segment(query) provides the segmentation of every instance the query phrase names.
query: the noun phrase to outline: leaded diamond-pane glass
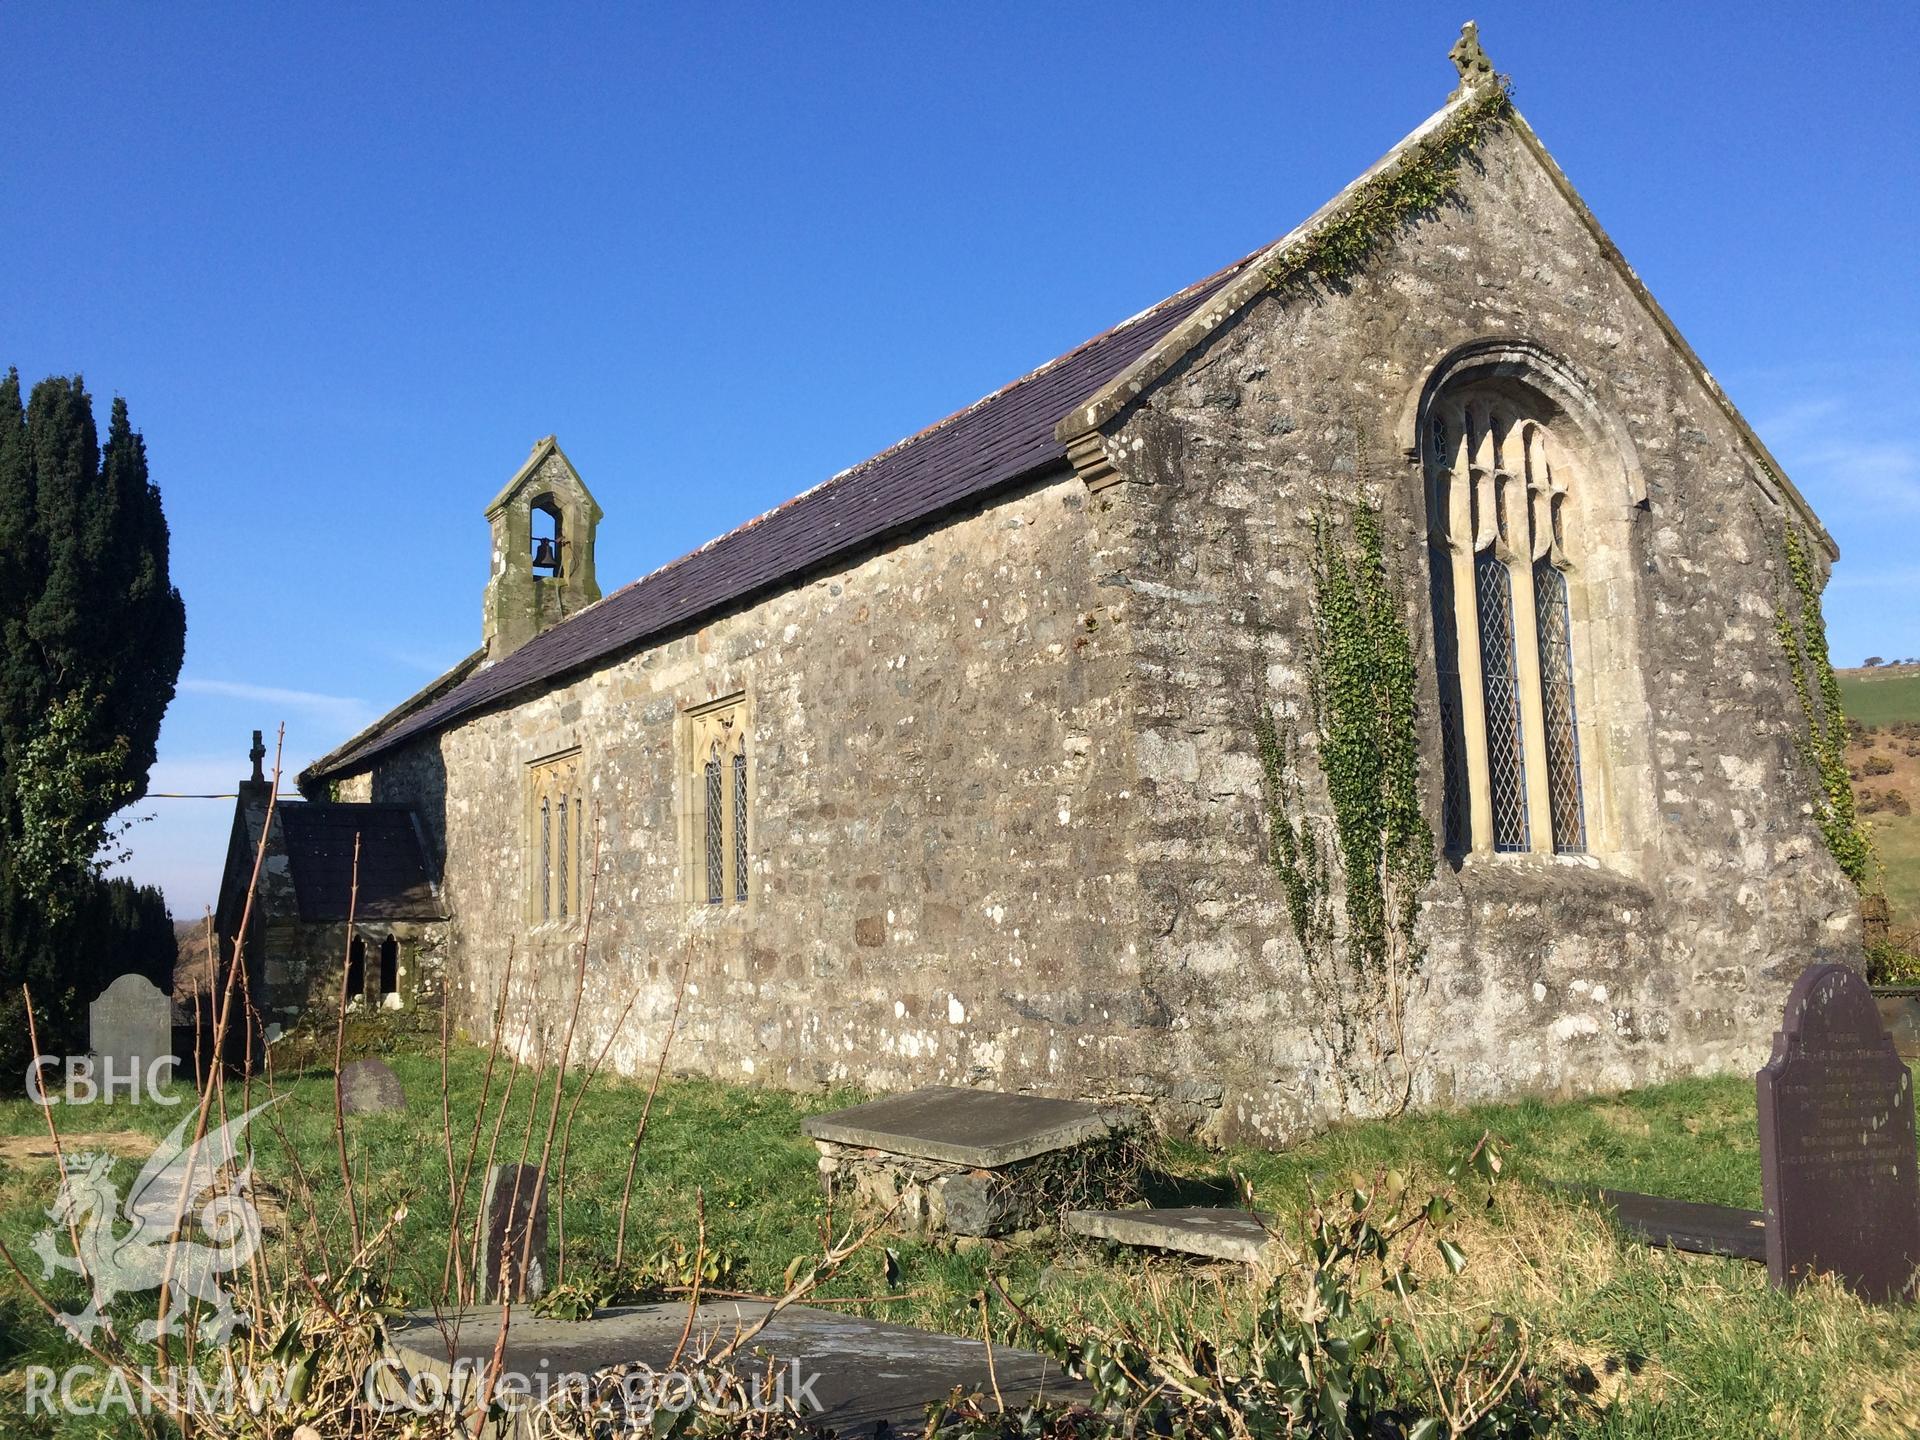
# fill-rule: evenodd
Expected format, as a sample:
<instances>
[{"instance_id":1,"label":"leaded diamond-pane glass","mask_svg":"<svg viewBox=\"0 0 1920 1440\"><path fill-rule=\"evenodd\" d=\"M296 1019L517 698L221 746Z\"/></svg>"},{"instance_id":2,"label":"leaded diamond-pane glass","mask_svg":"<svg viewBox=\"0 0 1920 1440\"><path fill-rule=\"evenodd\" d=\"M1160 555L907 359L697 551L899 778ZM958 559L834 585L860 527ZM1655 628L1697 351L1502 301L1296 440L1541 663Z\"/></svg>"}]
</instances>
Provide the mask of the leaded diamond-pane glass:
<instances>
[{"instance_id":1,"label":"leaded diamond-pane glass","mask_svg":"<svg viewBox=\"0 0 1920 1440\"><path fill-rule=\"evenodd\" d=\"M569 798L562 792L558 802L557 871L558 917L564 921L569 914Z\"/></svg>"},{"instance_id":2,"label":"leaded diamond-pane glass","mask_svg":"<svg viewBox=\"0 0 1920 1440\"><path fill-rule=\"evenodd\" d=\"M1568 589L1565 574L1544 558L1533 566L1538 624L1547 771L1555 850L1565 853L1581 853L1586 849L1574 680L1571 651L1571 631Z\"/></svg>"},{"instance_id":3,"label":"leaded diamond-pane glass","mask_svg":"<svg viewBox=\"0 0 1920 1440\"><path fill-rule=\"evenodd\" d=\"M551 823L550 802L543 797L540 810L540 918L543 923L551 918Z\"/></svg>"},{"instance_id":4,"label":"leaded diamond-pane glass","mask_svg":"<svg viewBox=\"0 0 1920 1440\"><path fill-rule=\"evenodd\" d=\"M705 767L706 809L705 818L706 899L709 904L724 903L726 866L724 839L725 798L720 760L716 757L708 760Z\"/></svg>"},{"instance_id":5,"label":"leaded diamond-pane glass","mask_svg":"<svg viewBox=\"0 0 1920 1440\"><path fill-rule=\"evenodd\" d=\"M1455 622L1452 557L1444 551L1432 552L1432 582L1437 686L1441 732L1443 797L1442 824L1443 845L1449 852L1462 853L1470 848L1468 785L1458 663L1458 642Z\"/></svg>"},{"instance_id":6,"label":"leaded diamond-pane glass","mask_svg":"<svg viewBox=\"0 0 1920 1440\"><path fill-rule=\"evenodd\" d=\"M735 897L736 901L745 901L748 895L747 798L747 763L744 753L733 756L733 850Z\"/></svg>"},{"instance_id":7,"label":"leaded diamond-pane glass","mask_svg":"<svg viewBox=\"0 0 1920 1440\"><path fill-rule=\"evenodd\" d=\"M1524 851L1530 847L1522 723L1516 661L1511 582L1508 566L1489 551L1476 556L1475 574L1488 746L1488 765L1493 817L1493 840L1496 851Z\"/></svg>"}]
</instances>

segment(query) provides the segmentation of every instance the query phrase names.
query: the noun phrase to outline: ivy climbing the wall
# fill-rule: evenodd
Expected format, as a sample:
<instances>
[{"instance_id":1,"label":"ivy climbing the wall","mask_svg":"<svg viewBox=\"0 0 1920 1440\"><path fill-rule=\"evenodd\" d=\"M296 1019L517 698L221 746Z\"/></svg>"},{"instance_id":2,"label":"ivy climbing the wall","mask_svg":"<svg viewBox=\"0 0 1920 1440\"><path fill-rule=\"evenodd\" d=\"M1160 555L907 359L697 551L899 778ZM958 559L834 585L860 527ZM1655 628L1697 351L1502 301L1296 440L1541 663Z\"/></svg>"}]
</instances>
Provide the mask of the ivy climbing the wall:
<instances>
[{"instance_id":1,"label":"ivy climbing the wall","mask_svg":"<svg viewBox=\"0 0 1920 1440\"><path fill-rule=\"evenodd\" d=\"M1858 818L1845 754L1848 732L1838 681L1831 666L1820 600L1820 585L1804 539L1791 522L1784 529L1783 558L1793 596L1776 608L1776 625L1807 726L1799 745L1816 781L1815 815L1823 837L1839 866L1856 887L1865 890L1873 879L1873 851L1870 837Z\"/></svg>"},{"instance_id":2,"label":"ivy climbing the wall","mask_svg":"<svg viewBox=\"0 0 1920 1440\"><path fill-rule=\"evenodd\" d=\"M1437 211L1454 193L1462 163L1514 112L1508 84L1503 78L1488 86L1433 133L1414 146L1396 165L1359 185L1337 208L1335 213L1287 251L1267 272L1270 288L1289 293L1303 290L1315 283L1338 286L1347 282L1373 255L1380 245L1415 217Z\"/></svg>"},{"instance_id":3,"label":"ivy climbing the wall","mask_svg":"<svg viewBox=\"0 0 1920 1440\"><path fill-rule=\"evenodd\" d=\"M1401 605L1387 574L1379 512L1357 503L1344 527L1324 516L1315 521L1308 673L1312 728L1305 740L1292 720L1276 721L1263 696L1254 722L1271 817L1270 857L1284 894L1292 927L1305 955L1319 1018L1344 1098L1355 1090L1382 1100L1388 1060L1399 1058L1398 1105L1410 1099L1413 1076L1404 1038L1405 1001L1425 955L1418 928L1422 892L1434 869L1435 843L1421 803L1414 648ZM1328 814L1316 815L1306 803L1301 763L1309 752L1326 790Z\"/></svg>"}]
</instances>

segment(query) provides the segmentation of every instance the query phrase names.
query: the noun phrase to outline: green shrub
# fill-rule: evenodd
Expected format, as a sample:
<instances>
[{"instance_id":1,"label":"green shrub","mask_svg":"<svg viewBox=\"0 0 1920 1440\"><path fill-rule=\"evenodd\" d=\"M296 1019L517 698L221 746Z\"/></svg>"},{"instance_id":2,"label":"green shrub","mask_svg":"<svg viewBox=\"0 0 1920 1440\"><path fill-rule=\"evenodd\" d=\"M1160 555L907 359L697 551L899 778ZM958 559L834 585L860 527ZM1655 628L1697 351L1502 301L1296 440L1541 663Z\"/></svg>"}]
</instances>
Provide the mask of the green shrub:
<instances>
[{"instance_id":1,"label":"green shrub","mask_svg":"<svg viewBox=\"0 0 1920 1440\"><path fill-rule=\"evenodd\" d=\"M1882 986L1920 985L1920 952L1920 946L1915 945L1915 936L1885 938L1869 941L1866 947L1866 978L1869 984Z\"/></svg>"}]
</instances>

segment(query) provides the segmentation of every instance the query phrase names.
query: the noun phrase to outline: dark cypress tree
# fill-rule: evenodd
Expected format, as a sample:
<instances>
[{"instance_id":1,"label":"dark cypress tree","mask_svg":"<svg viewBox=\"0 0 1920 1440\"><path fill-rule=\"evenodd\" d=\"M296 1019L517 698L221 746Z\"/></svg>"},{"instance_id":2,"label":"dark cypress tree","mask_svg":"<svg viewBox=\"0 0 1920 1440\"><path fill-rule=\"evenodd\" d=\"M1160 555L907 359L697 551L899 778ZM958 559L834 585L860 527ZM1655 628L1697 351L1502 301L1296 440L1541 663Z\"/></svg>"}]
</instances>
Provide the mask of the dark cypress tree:
<instances>
[{"instance_id":1,"label":"dark cypress tree","mask_svg":"<svg viewBox=\"0 0 1920 1440\"><path fill-rule=\"evenodd\" d=\"M15 833L11 811L12 787L4 782L15 771L33 696L40 683L31 659L25 627L42 564L39 554L33 464L17 371L10 370L0 385L0 838Z\"/></svg>"},{"instance_id":2,"label":"dark cypress tree","mask_svg":"<svg viewBox=\"0 0 1920 1440\"><path fill-rule=\"evenodd\" d=\"M37 384L23 412L17 371L0 383L0 1085L17 1086L24 1069L25 1036L17 1022L19 985L29 983L43 1014L42 1046L83 1045L85 1005L105 980L125 969L158 969L157 951L142 937L156 926L154 905L97 878L95 860L110 815L145 793L161 721L174 689L184 650L185 609L170 579L168 534L158 491L149 478L143 440L130 426L124 401L114 400L104 456L83 381L56 377Z\"/></svg>"},{"instance_id":3,"label":"dark cypress tree","mask_svg":"<svg viewBox=\"0 0 1920 1440\"><path fill-rule=\"evenodd\" d=\"M105 514L112 520L102 535L96 562L120 578L112 593L112 612L95 634L94 654L111 656L105 668L114 679L104 690L108 733L128 741L122 780L131 787L130 802L145 795L162 718L173 697L184 655L185 617L181 596L170 580L169 535L158 488L150 481L143 436L131 430L125 400L114 398L102 469Z\"/></svg>"}]
</instances>

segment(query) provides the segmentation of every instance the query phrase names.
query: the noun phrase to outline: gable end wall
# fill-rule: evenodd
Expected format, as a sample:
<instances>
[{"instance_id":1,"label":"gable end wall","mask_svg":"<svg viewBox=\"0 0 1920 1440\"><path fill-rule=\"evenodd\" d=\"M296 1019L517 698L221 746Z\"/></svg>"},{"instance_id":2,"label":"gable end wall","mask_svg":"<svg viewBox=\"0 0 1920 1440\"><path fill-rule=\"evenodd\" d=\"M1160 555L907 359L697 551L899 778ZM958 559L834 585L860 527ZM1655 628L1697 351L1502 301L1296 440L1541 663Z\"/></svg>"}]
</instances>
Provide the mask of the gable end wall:
<instances>
[{"instance_id":1,"label":"gable end wall","mask_svg":"<svg viewBox=\"0 0 1920 1440\"><path fill-rule=\"evenodd\" d=\"M1128 479L1095 497L1104 571L1127 577L1122 615L1135 659L1129 694L1141 767L1138 863L1146 989L1176 1016L1168 1070L1225 1082L1221 1133L1283 1136L1330 1119L1339 1103L1324 1048L1314 1042L1314 991L1266 856L1269 820L1252 724L1257 684L1286 712L1305 714L1312 520L1365 496L1383 507L1389 554L1419 654L1427 813L1438 832L1441 783L1422 470L1408 458L1415 398L1434 367L1458 346L1490 336L1526 336L1588 376L1598 402L1628 434L1649 493L1643 508L1609 496L1627 543L1595 610L1638 658L1637 682L1605 719L1633 844L1604 863L1507 855L1440 867L1424 915L1432 952L1411 1009L1420 1102L1629 1086L1688 1072L1748 1069L1762 1061L1788 985L1807 963L1858 956L1857 899L1826 853L1809 814L1810 783L1793 741L1800 713L1773 628L1782 508L1752 482L1750 450L1517 137L1503 132L1464 173L1460 203L1408 230L1345 291L1290 302L1264 297L1107 428Z\"/></svg>"}]
</instances>

